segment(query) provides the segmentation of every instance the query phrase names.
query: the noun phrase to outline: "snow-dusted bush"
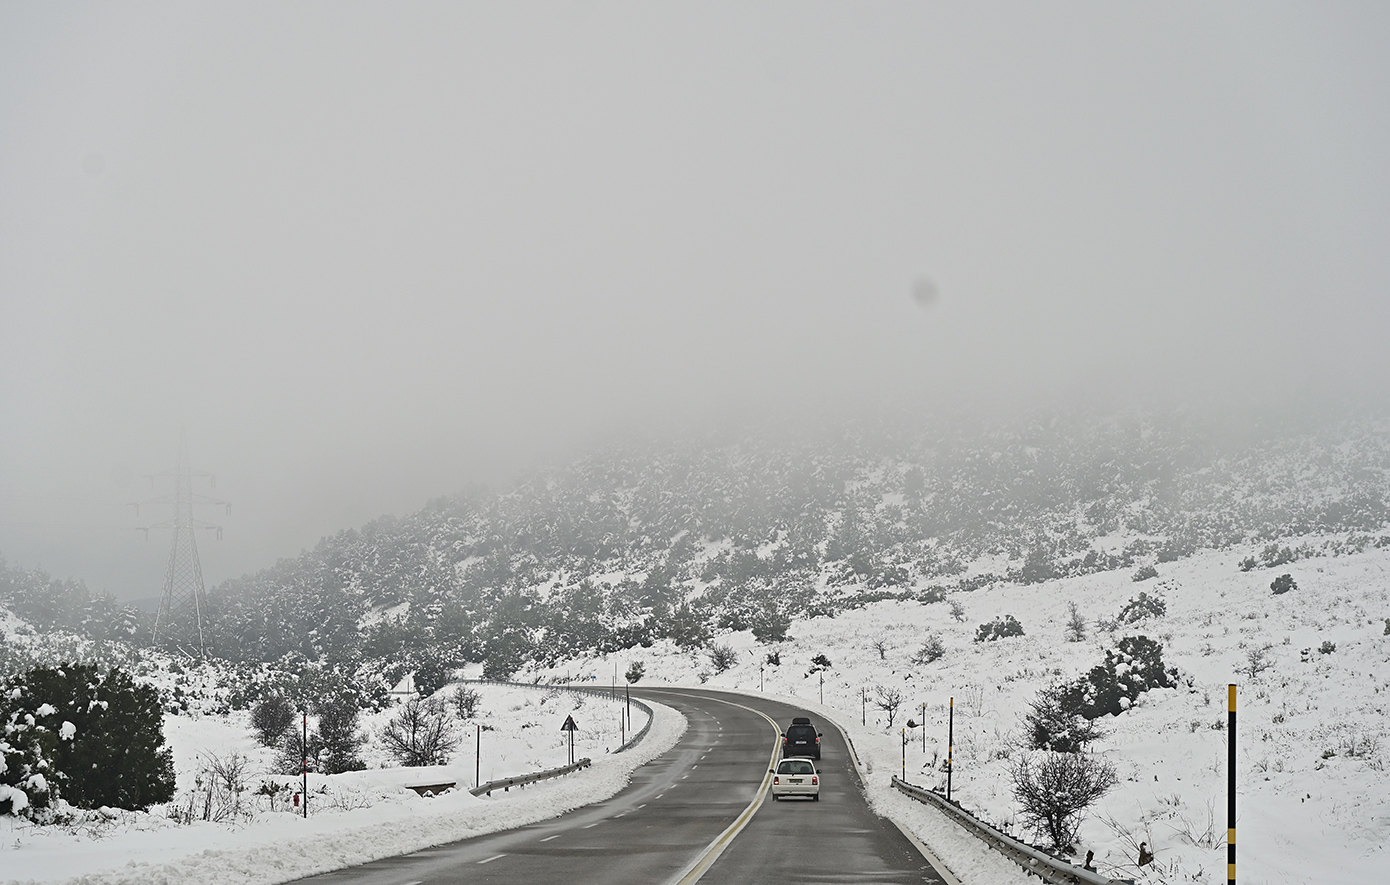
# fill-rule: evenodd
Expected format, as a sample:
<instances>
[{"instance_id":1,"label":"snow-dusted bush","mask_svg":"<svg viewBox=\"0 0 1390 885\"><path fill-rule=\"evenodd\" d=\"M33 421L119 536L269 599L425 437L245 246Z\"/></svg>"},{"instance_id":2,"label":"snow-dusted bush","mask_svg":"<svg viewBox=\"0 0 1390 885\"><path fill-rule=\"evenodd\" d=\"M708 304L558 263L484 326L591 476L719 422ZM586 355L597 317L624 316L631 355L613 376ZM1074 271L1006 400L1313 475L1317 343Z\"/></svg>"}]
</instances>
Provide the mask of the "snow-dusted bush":
<instances>
[{"instance_id":1,"label":"snow-dusted bush","mask_svg":"<svg viewBox=\"0 0 1390 885\"><path fill-rule=\"evenodd\" d=\"M1119 782L1113 766L1100 758L1089 754L1044 752L1040 754L1023 754L1014 764L1011 771L1014 797L1019 804L1024 821L1056 849L1067 849L1074 841L1085 811Z\"/></svg>"},{"instance_id":2,"label":"snow-dusted bush","mask_svg":"<svg viewBox=\"0 0 1390 885\"><path fill-rule=\"evenodd\" d=\"M1158 572L1155 566L1151 565L1144 565L1134 572L1131 579L1134 582L1140 582L1158 577Z\"/></svg>"},{"instance_id":3,"label":"snow-dusted bush","mask_svg":"<svg viewBox=\"0 0 1390 885\"><path fill-rule=\"evenodd\" d=\"M1280 595L1297 589L1297 584L1290 574L1286 573L1277 577L1270 585L1271 591L1276 595Z\"/></svg>"},{"instance_id":4,"label":"snow-dusted bush","mask_svg":"<svg viewBox=\"0 0 1390 885\"><path fill-rule=\"evenodd\" d=\"M1166 602L1162 597L1150 596L1145 592L1141 591L1137 598L1130 598L1120 610L1116 620L1120 624L1132 624L1151 617L1162 617L1166 612Z\"/></svg>"},{"instance_id":5,"label":"snow-dusted bush","mask_svg":"<svg viewBox=\"0 0 1390 885\"><path fill-rule=\"evenodd\" d=\"M161 699L153 687L136 683L130 675L116 667L104 672L95 665L69 664L54 668L40 667L8 680L0 690L0 762L0 783L6 787L0 813L39 815L56 793L78 808L112 807L141 810L173 798L174 778L171 751L163 744Z\"/></svg>"},{"instance_id":6,"label":"snow-dusted bush","mask_svg":"<svg viewBox=\"0 0 1390 885\"><path fill-rule=\"evenodd\" d=\"M1052 686L1042 689L1029 704L1029 709L1024 715L1024 743L1026 749L1068 753L1081 752L1086 744L1103 736L1104 732L1083 715L1085 708L1082 683Z\"/></svg>"},{"instance_id":7,"label":"snow-dusted bush","mask_svg":"<svg viewBox=\"0 0 1390 885\"><path fill-rule=\"evenodd\" d=\"M1162 644L1141 635L1121 638L1117 649L1106 650L1104 661L1091 669L1079 684L1082 696L1081 714L1088 720L1107 714L1117 715L1129 708L1139 695L1152 688L1173 687L1177 676L1176 668L1165 668L1162 657Z\"/></svg>"},{"instance_id":8,"label":"snow-dusted bush","mask_svg":"<svg viewBox=\"0 0 1390 885\"><path fill-rule=\"evenodd\" d=\"M927 636L922 645L913 655L911 659L913 663L920 665L928 664L939 660L944 654L944 644L940 634L932 633Z\"/></svg>"},{"instance_id":9,"label":"snow-dusted bush","mask_svg":"<svg viewBox=\"0 0 1390 885\"><path fill-rule=\"evenodd\" d=\"M1019 621L1011 613L978 626L974 642L994 641L999 639L1024 635L1024 631Z\"/></svg>"},{"instance_id":10,"label":"snow-dusted bush","mask_svg":"<svg viewBox=\"0 0 1390 885\"><path fill-rule=\"evenodd\" d=\"M708 656L715 673L721 673L733 666L737 659L737 653L730 645L716 644L709 649Z\"/></svg>"}]
</instances>

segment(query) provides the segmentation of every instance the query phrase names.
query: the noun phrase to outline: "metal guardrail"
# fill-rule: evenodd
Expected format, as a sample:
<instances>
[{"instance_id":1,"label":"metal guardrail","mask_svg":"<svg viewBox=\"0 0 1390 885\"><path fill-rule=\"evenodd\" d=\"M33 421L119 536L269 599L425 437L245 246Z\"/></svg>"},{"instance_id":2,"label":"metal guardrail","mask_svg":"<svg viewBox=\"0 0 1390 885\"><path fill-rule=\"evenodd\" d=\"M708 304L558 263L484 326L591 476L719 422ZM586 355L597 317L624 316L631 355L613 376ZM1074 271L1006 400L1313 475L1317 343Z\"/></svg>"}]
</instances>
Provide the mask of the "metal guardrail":
<instances>
[{"instance_id":1,"label":"metal guardrail","mask_svg":"<svg viewBox=\"0 0 1390 885\"><path fill-rule=\"evenodd\" d=\"M556 690L579 694L585 694L615 701L626 700L626 696L613 690L575 686L568 683L523 683L504 680L478 679L459 680L467 684L486 684L533 689ZM632 748L648 734L655 713L648 704L636 698L631 698L631 703L647 714L647 722L618 747L612 753L620 753Z\"/></svg>"},{"instance_id":2,"label":"metal guardrail","mask_svg":"<svg viewBox=\"0 0 1390 885\"><path fill-rule=\"evenodd\" d=\"M555 777L561 776L590 766L591 760L586 757L573 764L543 771L490 781L471 789L470 793L475 796L484 795L490 795L495 789L509 790L511 786L523 787L528 784Z\"/></svg>"},{"instance_id":3,"label":"metal guardrail","mask_svg":"<svg viewBox=\"0 0 1390 885\"><path fill-rule=\"evenodd\" d=\"M948 814L991 847L1013 860L1030 873L1039 876L1043 881L1061 885L1133 885L1133 879L1111 879L1058 859L1033 847L1020 842L988 825L937 793L905 782L895 775L892 779L892 786L917 801L934 806Z\"/></svg>"}]
</instances>

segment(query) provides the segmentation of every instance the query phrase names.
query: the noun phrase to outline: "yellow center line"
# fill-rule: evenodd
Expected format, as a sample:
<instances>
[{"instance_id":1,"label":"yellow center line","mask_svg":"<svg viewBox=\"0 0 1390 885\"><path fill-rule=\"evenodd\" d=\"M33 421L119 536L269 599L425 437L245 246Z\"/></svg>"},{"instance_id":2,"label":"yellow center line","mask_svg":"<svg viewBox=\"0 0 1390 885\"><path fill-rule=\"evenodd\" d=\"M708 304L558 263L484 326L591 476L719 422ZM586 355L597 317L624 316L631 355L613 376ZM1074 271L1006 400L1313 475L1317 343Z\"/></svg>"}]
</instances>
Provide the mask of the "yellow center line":
<instances>
[{"instance_id":1,"label":"yellow center line","mask_svg":"<svg viewBox=\"0 0 1390 885\"><path fill-rule=\"evenodd\" d=\"M706 701L712 700L754 713L766 720L773 729L774 739L769 761L769 773L764 775L754 799L728 827L705 848L703 852L672 881L672 885L692 885L702 877L748 823L764 801L770 784L771 776L770 770L775 764L779 747L777 739L781 733L775 721L760 710L722 699L688 695L678 692L672 692L681 696Z\"/></svg>"}]
</instances>

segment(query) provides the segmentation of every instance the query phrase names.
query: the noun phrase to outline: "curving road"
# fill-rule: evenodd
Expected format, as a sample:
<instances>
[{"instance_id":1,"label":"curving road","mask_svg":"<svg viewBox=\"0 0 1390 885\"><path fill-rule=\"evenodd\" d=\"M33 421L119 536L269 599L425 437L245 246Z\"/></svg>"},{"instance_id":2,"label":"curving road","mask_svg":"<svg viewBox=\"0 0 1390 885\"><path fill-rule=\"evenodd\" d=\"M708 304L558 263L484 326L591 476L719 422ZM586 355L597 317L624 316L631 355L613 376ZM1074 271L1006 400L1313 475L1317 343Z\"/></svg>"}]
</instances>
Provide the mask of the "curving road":
<instances>
[{"instance_id":1,"label":"curving road","mask_svg":"<svg viewBox=\"0 0 1390 885\"><path fill-rule=\"evenodd\" d=\"M776 701L705 690L650 688L633 693L680 710L689 720L689 729L670 751L635 771L628 787L608 800L533 825L473 838L300 881L341 885L429 885L459 882L517 885L554 882L566 885L624 885L628 883L732 885L783 882L838 883L943 883L955 881L938 873L908 837L867 808L850 755L838 730L813 718L823 731L821 800L770 801L764 783L779 742L777 729L804 711Z\"/></svg>"}]
</instances>

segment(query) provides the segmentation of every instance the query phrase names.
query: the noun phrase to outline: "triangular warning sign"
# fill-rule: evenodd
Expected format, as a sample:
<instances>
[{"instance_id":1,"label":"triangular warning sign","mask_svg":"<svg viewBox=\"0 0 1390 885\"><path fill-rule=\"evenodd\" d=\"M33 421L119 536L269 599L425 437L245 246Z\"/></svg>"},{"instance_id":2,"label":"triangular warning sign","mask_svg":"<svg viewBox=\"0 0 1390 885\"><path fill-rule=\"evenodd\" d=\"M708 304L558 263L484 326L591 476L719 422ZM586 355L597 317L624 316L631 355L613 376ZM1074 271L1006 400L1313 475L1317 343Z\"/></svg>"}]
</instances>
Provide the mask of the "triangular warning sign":
<instances>
[{"instance_id":1,"label":"triangular warning sign","mask_svg":"<svg viewBox=\"0 0 1390 885\"><path fill-rule=\"evenodd\" d=\"M561 726L561 730L568 731L574 731L578 729L578 727L571 715L566 717L565 723Z\"/></svg>"}]
</instances>

